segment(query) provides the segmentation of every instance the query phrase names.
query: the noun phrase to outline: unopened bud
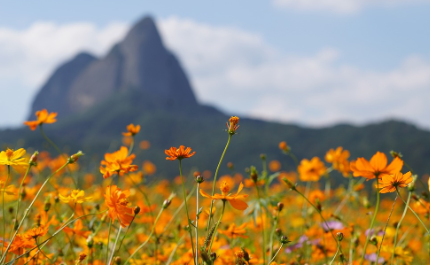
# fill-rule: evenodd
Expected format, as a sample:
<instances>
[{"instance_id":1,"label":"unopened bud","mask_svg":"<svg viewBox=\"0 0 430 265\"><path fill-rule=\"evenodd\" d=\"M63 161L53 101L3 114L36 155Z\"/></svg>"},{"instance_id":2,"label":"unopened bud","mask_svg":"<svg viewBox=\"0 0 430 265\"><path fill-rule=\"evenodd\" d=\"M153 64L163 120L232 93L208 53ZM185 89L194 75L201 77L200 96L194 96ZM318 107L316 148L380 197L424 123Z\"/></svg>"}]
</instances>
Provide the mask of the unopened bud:
<instances>
[{"instance_id":1,"label":"unopened bud","mask_svg":"<svg viewBox=\"0 0 430 265\"><path fill-rule=\"evenodd\" d=\"M281 236L282 234L282 230L280 228L276 228L275 232L277 236Z\"/></svg>"},{"instance_id":2,"label":"unopened bud","mask_svg":"<svg viewBox=\"0 0 430 265\"><path fill-rule=\"evenodd\" d=\"M344 236L342 232L338 232L336 235L339 242L342 241Z\"/></svg>"},{"instance_id":3,"label":"unopened bud","mask_svg":"<svg viewBox=\"0 0 430 265\"><path fill-rule=\"evenodd\" d=\"M122 261L120 257L118 255L117 258L116 256L114 260L116 265L120 265Z\"/></svg>"},{"instance_id":4,"label":"unopened bud","mask_svg":"<svg viewBox=\"0 0 430 265\"><path fill-rule=\"evenodd\" d=\"M296 189L295 185L290 182L287 178L284 178L282 179L290 189L295 190L296 190Z\"/></svg>"},{"instance_id":5,"label":"unopened bud","mask_svg":"<svg viewBox=\"0 0 430 265\"><path fill-rule=\"evenodd\" d=\"M38 151L35 151L31 157L30 156L29 165L32 166L37 166L38 157L39 153Z\"/></svg>"},{"instance_id":6,"label":"unopened bud","mask_svg":"<svg viewBox=\"0 0 430 265\"><path fill-rule=\"evenodd\" d=\"M266 154L260 154L260 158L263 160L266 160Z\"/></svg>"},{"instance_id":7,"label":"unopened bud","mask_svg":"<svg viewBox=\"0 0 430 265\"><path fill-rule=\"evenodd\" d=\"M204 262L208 264L212 263L211 262L211 260L209 256L206 251L200 251L200 255Z\"/></svg>"},{"instance_id":8,"label":"unopened bud","mask_svg":"<svg viewBox=\"0 0 430 265\"><path fill-rule=\"evenodd\" d=\"M68 159L68 163L70 164L74 163L78 161L79 157L83 156L85 154L81 151L78 151L78 152L74 154Z\"/></svg>"},{"instance_id":9,"label":"unopened bud","mask_svg":"<svg viewBox=\"0 0 430 265\"><path fill-rule=\"evenodd\" d=\"M54 198L54 202L57 203L59 203L60 200L58 196L55 196Z\"/></svg>"},{"instance_id":10,"label":"unopened bud","mask_svg":"<svg viewBox=\"0 0 430 265\"><path fill-rule=\"evenodd\" d=\"M210 258L212 262L216 260L217 258L217 256L215 252L213 252L210 254Z\"/></svg>"},{"instance_id":11,"label":"unopened bud","mask_svg":"<svg viewBox=\"0 0 430 265\"><path fill-rule=\"evenodd\" d=\"M135 215L139 214L140 210L141 210L139 206L136 206L134 209L134 213Z\"/></svg>"},{"instance_id":12,"label":"unopened bud","mask_svg":"<svg viewBox=\"0 0 430 265\"><path fill-rule=\"evenodd\" d=\"M232 170L234 169L234 164L232 162L228 162L227 165L228 168Z\"/></svg>"},{"instance_id":13,"label":"unopened bud","mask_svg":"<svg viewBox=\"0 0 430 265\"><path fill-rule=\"evenodd\" d=\"M282 244L286 244L290 242L292 242L288 240L288 237L283 235L282 237L281 235L280 241Z\"/></svg>"},{"instance_id":14,"label":"unopened bud","mask_svg":"<svg viewBox=\"0 0 430 265\"><path fill-rule=\"evenodd\" d=\"M169 208L167 207L171 204L171 200L167 199L163 202L163 207L164 209Z\"/></svg>"},{"instance_id":15,"label":"unopened bud","mask_svg":"<svg viewBox=\"0 0 430 265\"><path fill-rule=\"evenodd\" d=\"M254 182L255 184L258 180L258 173L255 167L253 166L252 165L251 170L250 176L251 178Z\"/></svg>"},{"instance_id":16,"label":"unopened bud","mask_svg":"<svg viewBox=\"0 0 430 265\"><path fill-rule=\"evenodd\" d=\"M284 206L285 205L281 202L280 201L277 205L277 208L279 212L281 212Z\"/></svg>"},{"instance_id":17,"label":"unopened bud","mask_svg":"<svg viewBox=\"0 0 430 265\"><path fill-rule=\"evenodd\" d=\"M370 243L376 246L377 246L378 242L376 237L374 236L372 236L370 240Z\"/></svg>"},{"instance_id":18,"label":"unopened bud","mask_svg":"<svg viewBox=\"0 0 430 265\"><path fill-rule=\"evenodd\" d=\"M44 206L44 211L47 212L48 212L51 206L51 203L50 202L46 202Z\"/></svg>"},{"instance_id":19,"label":"unopened bud","mask_svg":"<svg viewBox=\"0 0 430 265\"><path fill-rule=\"evenodd\" d=\"M90 235L90 237L88 237L87 242L87 246L91 249L93 247L94 243L93 239Z\"/></svg>"},{"instance_id":20,"label":"unopened bud","mask_svg":"<svg viewBox=\"0 0 430 265\"><path fill-rule=\"evenodd\" d=\"M394 150L390 151L391 156L394 158L398 157L401 158L404 156L399 152L393 151Z\"/></svg>"},{"instance_id":21,"label":"unopened bud","mask_svg":"<svg viewBox=\"0 0 430 265\"><path fill-rule=\"evenodd\" d=\"M198 175L195 179L196 182L199 183L199 184L204 182L204 178L200 175Z\"/></svg>"}]
</instances>

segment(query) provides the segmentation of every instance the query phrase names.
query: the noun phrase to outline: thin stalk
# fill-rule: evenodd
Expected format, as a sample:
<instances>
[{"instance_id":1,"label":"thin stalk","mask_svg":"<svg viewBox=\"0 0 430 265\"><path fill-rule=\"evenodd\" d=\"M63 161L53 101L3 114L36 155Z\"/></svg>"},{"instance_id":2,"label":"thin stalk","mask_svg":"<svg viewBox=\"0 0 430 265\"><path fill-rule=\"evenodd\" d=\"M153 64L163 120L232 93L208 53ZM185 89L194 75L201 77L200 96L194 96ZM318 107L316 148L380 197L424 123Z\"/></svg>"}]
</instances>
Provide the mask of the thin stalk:
<instances>
[{"instance_id":1,"label":"thin stalk","mask_svg":"<svg viewBox=\"0 0 430 265\"><path fill-rule=\"evenodd\" d=\"M129 151L127 156L130 156L134 147L134 141L135 143L134 138L134 134L132 137L132 143L131 143Z\"/></svg>"},{"instance_id":2,"label":"thin stalk","mask_svg":"<svg viewBox=\"0 0 430 265\"><path fill-rule=\"evenodd\" d=\"M409 192L405 207L402 215L400 220L397 225L396 230L395 236L394 239L393 248L393 252L391 257L391 261L390 264L393 264L395 253L395 249L397 245L397 243L398 233L402 222L407 212L409 203L411 198L412 194L413 193Z\"/></svg>"},{"instance_id":3,"label":"thin stalk","mask_svg":"<svg viewBox=\"0 0 430 265\"><path fill-rule=\"evenodd\" d=\"M39 244L32 248L26 252L16 257L11 261L7 263L6 264L6 265L10 265L14 264L17 260L27 255L37 248L39 249L38 252L42 250L45 245L53 238L60 233L63 229L76 221L81 218L93 215L96 215L101 214L109 210L103 210L105 211L89 214L80 216L70 221L69 221L72 217L67 220L66 224L65 224L53 234L48 238Z\"/></svg>"},{"instance_id":4,"label":"thin stalk","mask_svg":"<svg viewBox=\"0 0 430 265\"><path fill-rule=\"evenodd\" d=\"M270 265L271 262L273 262L282 248L284 244L282 242L279 248L272 259L270 260L268 264Z\"/></svg>"},{"instance_id":5,"label":"thin stalk","mask_svg":"<svg viewBox=\"0 0 430 265\"><path fill-rule=\"evenodd\" d=\"M376 188L377 195L377 199L375 211L373 216L371 222L369 229L369 232L366 238L365 244L362 255L360 263L360 265L362 265L364 261L364 259L366 252L367 246L369 242L370 236L374 225L379 208L380 200L379 183L378 179L376 180L377 186L377 190Z\"/></svg>"},{"instance_id":6,"label":"thin stalk","mask_svg":"<svg viewBox=\"0 0 430 265\"><path fill-rule=\"evenodd\" d=\"M195 239L195 244L196 244L195 249L196 257L195 255L196 263L197 265L198 263L198 229L198 221L199 217L198 212L199 214L199 194L197 191L196 196L196 217L195 234L196 238ZM199 183L197 183L197 190L199 190Z\"/></svg>"},{"instance_id":7,"label":"thin stalk","mask_svg":"<svg viewBox=\"0 0 430 265\"><path fill-rule=\"evenodd\" d=\"M313 203L309 201L310 200L299 191L295 188L297 187L292 187L292 189L304 198L316 211L320 216L323 221L330 232L330 233L337 244L339 248L341 254L343 254L342 251L340 244L340 243L335 236L332 231L329 227L327 222L321 213L318 209Z\"/></svg>"},{"instance_id":8,"label":"thin stalk","mask_svg":"<svg viewBox=\"0 0 430 265\"><path fill-rule=\"evenodd\" d=\"M24 215L21 220L18 227L15 232L13 236L8 245L8 246L3 254L2 258L0 260L0 264L5 260L6 256L7 253L11 245L24 222L24 221L28 214L31 208L40 194L42 190L49 181L55 175L70 163L68 160L65 164L58 169L54 173L47 177L47 178L40 188L39 189L33 200L27 208L24 213Z\"/></svg>"},{"instance_id":9,"label":"thin stalk","mask_svg":"<svg viewBox=\"0 0 430 265\"><path fill-rule=\"evenodd\" d=\"M176 252L178 248L182 243L184 239L184 236L182 236L179 240L175 247L172 251L172 252L169 257L168 262L167 260L166 265L168 265L172 262L174 255Z\"/></svg>"},{"instance_id":10,"label":"thin stalk","mask_svg":"<svg viewBox=\"0 0 430 265\"><path fill-rule=\"evenodd\" d=\"M264 264L266 264L266 238L265 231L264 214L263 207L261 201L260 193L257 185L255 185L257 192L259 204L260 205L261 215L262 232L262 253Z\"/></svg>"},{"instance_id":11,"label":"thin stalk","mask_svg":"<svg viewBox=\"0 0 430 265\"><path fill-rule=\"evenodd\" d=\"M32 165L33 164L30 164L26 171L24 176L22 180L18 189L18 200L16 209L15 220L14 228L18 222L18 215L21 201L22 197L21 195L22 191L21 191L23 184L24 183Z\"/></svg>"},{"instance_id":12,"label":"thin stalk","mask_svg":"<svg viewBox=\"0 0 430 265\"><path fill-rule=\"evenodd\" d=\"M274 221L272 229L270 236L270 240L269 247L270 245L269 255L268 259L270 260L272 258L273 250L273 239L276 228L278 224L279 216L279 211L277 211L277 215Z\"/></svg>"},{"instance_id":13,"label":"thin stalk","mask_svg":"<svg viewBox=\"0 0 430 265\"><path fill-rule=\"evenodd\" d=\"M187 197L185 187L184 178L182 174L181 158L180 160L179 158L179 167L180 175L182 182L183 194L185 205L186 213L187 217L188 229L190 235L190 239L192 247L193 257L193 261L194 265L198 265L194 262L196 262L195 255L193 239L191 225L191 220L189 216L189 213L187 203Z\"/></svg>"},{"instance_id":14,"label":"thin stalk","mask_svg":"<svg viewBox=\"0 0 430 265\"><path fill-rule=\"evenodd\" d=\"M115 253L115 249L120 236L120 234L122 230L122 226L120 224L118 231L116 239L112 248L111 255L107 264L111 264L113 257Z\"/></svg>"},{"instance_id":15,"label":"thin stalk","mask_svg":"<svg viewBox=\"0 0 430 265\"><path fill-rule=\"evenodd\" d=\"M408 205L407 205L405 201L400 194L397 188L396 189L398 195L405 204L409 209L416 217L424 228L426 230L427 234L430 234L430 232L427 228L426 226L420 218L412 208Z\"/></svg>"},{"instance_id":16,"label":"thin stalk","mask_svg":"<svg viewBox=\"0 0 430 265\"><path fill-rule=\"evenodd\" d=\"M349 198L350 195L354 192L353 187L354 185L352 183L353 180L351 176L350 178L350 185L348 193L346 194L344 198L336 209L334 213L334 215L337 215L341 209L345 206L346 203ZM360 185L361 184L365 181L366 181L366 178L361 178L356 184L356 185Z\"/></svg>"},{"instance_id":17,"label":"thin stalk","mask_svg":"<svg viewBox=\"0 0 430 265\"><path fill-rule=\"evenodd\" d=\"M329 265L333 264L333 263L335 260L339 252L339 247L338 247L336 252L334 256Z\"/></svg>"},{"instance_id":18,"label":"thin stalk","mask_svg":"<svg viewBox=\"0 0 430 265\"><path fill-rule=\"evenodd\" d=\"M168 227L170 226L173 221L174 220L175 220L177 215L181 212L183 207L184 207L185 203L185 200L177 209L168 223L164 226L164 230L160 233L160 235L167 231ZM187 200L189 200L194 192L195 188L195 186L188 195L187 198Z\"/></svg>"},{"instance_id":19,"label":"thin stalk","mask_svg":"<svg viewBox=\"0 0 430 265\"><path fill-rule=\"evenodd\" d=\"M224 157L231 140L232 136L232 134L229 134L228 140L225 147L220 159L217 167L215 173L213 183L213 187L212 191L211 196L213 196L215 192L215 189L218 172ZM209 231L212 219L212 213L214 201L212 198L209 214L209 219L207 223L206 231Z\"/></svg>"},{"instance_id":20,"label":"thin stalk","mask_svg":"<svg viewBox=\"0 0 430 265\"><path fill-rule=\"evenodd\" d=\"M385 234L385 232L387 228L389 221L394 209L394 207L396 203L397 198L398 196L396 195L388 218L383 231L383 235L381 240L380 245L378 249L376 260L377 261L378 261L382 245L384 240Z\"/></svg>"},{"instance_id":21,"label":"thin stalk","mask_svg":"<svg viewBox=\"0 0 430 265\"><path fill-rule=\"evenodd\" d=\"M156 218L152 228L151 231L150 235L148 237L145 242L142 243L128 258L125 262L124 265L128 264L134 255L142 248L146 245L152 236L155 230L155 228L159 219L161 215L164 210L164 207L162 207L159 212L159 213Z\"/></svg>"},{"instance_id":22,"label":"thin stalk","mask_svg":"<svg viewBox=\"0 0 430 265\"><path fill-rule=\"evenodd\" d=\"M3 226L3 239L7 238L6 237L6 217L5 212L6 214L5 207L5 196L6 186L10 177L10 165L7 165L7 178L3 185L2 196L2 208ZM2 249L4 249L5 245L5 240L2 240Z\"/></svg>"},{"instance_id":23,"label":"thin stalk","mask_svg":"<svg viewBox=\"0 0 430 265\"><path fill-rule=\"evenodd\" d=\"M46 135L43 129L43 124L41 124L39 125L40 131L42 135L49 144L54 147L54 148L59 154L61 156L65 157L67 160L67 156L64 154L62 152L58 146ZM78 185L73 176L71 178L76 188L78 187ZM72 173L69 169L69 171L72 176Z\"/></svg>"},{"instance_id":24,"label":"thin stalk","mask_svg":"<svg viewBox=\"0 0 430 265\"><path fill-rule=\"evenodd\" d=\"M124 234L124 235L121 240L117 251L119 252L121 248L123 242L125 238L127 233L128 233L130 227L133 223L134 220L136 216L135 214L131 222L130 223L130 224L127 228Z\"/></svg>"},{"instance_id":25,"label":"thin stalk","mask_svg":"<svg viewBox=\"0 0 430 265\"><path fill-rule=\"evenodd\" d=\"M107 241L106 252L106 264L110 264L108 263L109 255L109 246L110 240L111 228L112 224L112 220L111 218L109 222L108 235Z\"/></svg>"},{"instance_id":26,"label":"thin stalk","mask_svg":"<svg viewBox=\"0 0 430 265\"><path fill-rule=\"evenodd\" d=\"M215 227L214 233L211 239L211 240L208 250L208 254L212 253L211 252L211 248L215 238L217 234L217 230L220 223L223 217L225 208L226 201L224 199L223 202L223 206L222 210L221 215Z\"/></svg>"}]
</instances>

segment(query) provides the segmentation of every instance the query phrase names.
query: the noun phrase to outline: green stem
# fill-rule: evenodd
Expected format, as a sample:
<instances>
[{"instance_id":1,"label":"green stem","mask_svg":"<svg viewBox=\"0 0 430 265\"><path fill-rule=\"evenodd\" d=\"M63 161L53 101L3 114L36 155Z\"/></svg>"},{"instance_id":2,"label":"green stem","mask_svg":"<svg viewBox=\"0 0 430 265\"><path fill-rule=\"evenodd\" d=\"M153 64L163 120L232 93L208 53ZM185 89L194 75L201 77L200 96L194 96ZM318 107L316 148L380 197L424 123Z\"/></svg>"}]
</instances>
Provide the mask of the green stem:
<instances>
[{"instance_id":1,"label":"green stem","mask_svg":"<svg viewBox=\"0 0 430 265\"><path fill-rule=\"evenodd\" d=\"M427 228L426 226L420 218L412 208L407 204L406 203L405 201L400 194L397 188L396 189L398 195L405 204L409 209L416 217L424 228L426 230L427 234L430 234L430 232Z\"/></svg>"},{"instance_id":2,"label":"green stem","mask_svg":"<svg viewBox=\"0 0 430 265\"><path fill-rule=\"evenodd\" d=\"M129 151L127 156L130 156L134 147L134 134L132 137L132 143L131 143Z\"/></svg>"},{"instance_id":3,"label":"green stem","mask_svg":"<svg viewBox=\"0 0 430 265\"><path fill-rule=\"evenodd\" d=\"M121 230L122 232L122 228L120 225L119 227L116 239L112 248L111 255L107 264L111 264L113 258L115 253L115 249L120 236Z\"/></svg>"},{"instance_id":4,"label":"green stem","mask_svg":"<svg viewBox=\"0 0 430 265\"><path fill-rule=\"evenodd\" d=\"M376 218L379 209L380 199L379 184L378 177L376 181L377 185L377 190L376 188L377 195L377 199L375 211L371 221L371 223L368 231L369 231L367 236L366 239L365 244L362 255L360 263L360 265L362 265L364 261L364 259L366 252L367 246L369 242L370 237Z\"/></svg>"},{"instance_id":5,"label":"green stem","mask_svg":"<svg viewBox=\"0 0 430 265\"><path fill-rule=\"evenodd\" d=\"M156 218L152 228L151 231L150 235L148 237L145 242L142 243L128 258L125 262L124 265L128 264L134 255L142 248L146 245L152 236L155 230L155 228L159 219L161 215L164 210L164 208L163 206L160 210L160 211Z\"/></svg>"},{"instance_id":6,"label":"green stem","mask_svg":"<svg viewBox=\"0 0 430 265\"><path fill-rule=\"evenodd\" d=\"M223 202L223 206L220 218L217 223L215 227L214 233L211 239L211 240L208 250L208 254L212 253L211 252L211 248L215 238L217 234L217 230L220 223L223 217L225 208L226 201L224 199Z\"/></svg>"},{"instance_id":7,"label":"green stem","mask_svg":"<svg viewBox=\"0 0 430 265\"><path fill-rule=\"evenodd\" d=\"M274 221L272 229L270 236L270 243L269 247L270 245L269 255L268 259L270 260L272 258L273 250L273 240L274 234L278 224L279 216L279 211L277 211L277 215ZM270 265L270 263L268 264Z\"/></svg>"},{"instance_id":8,"label":"green stem","mask_svg":"<svg viewBox=\"0 0 430 265\"><path fill-rule=\"evenodd\" d=\"M282 242L281 245L275 254L273 258L269 261L268 265L270 265L271 262L273 262L282 248L284 244Z\"/></svg>"},{"instance_id":9,"label":"green stem","mask_svg":"<svg viewBox=\"0 0 430 265\"><path fill-rule=\"evenodd\" d=\"M96 215L101 214L107 211L107 210L104 211L86 215L80 216L70 221L69 222L70 218L69 219L64 225L48 238L39 244L32 248L26 252L16 257L11 261L5 264L8 265L12 265L18 260L23 257L28 255L30 253L37 248L40 249L37 251L41 251L46 244L53 238L60 233L63 229L76 221L81 218L93 215Z\"/></svg>"},{"instance_id":10,"label":"green stem","mask_svg":"<svg viewBox=\"0 0 430 265\"><path fill-rule=\"evenodd\" d=\"M124 235L121 240L119 246L117 250L119 252L121 248L122 245L127 233L128 233L130 227L133 223L134 219L135 219L136 215L135 215L130 223L130 224L127 228L125 233L124 234Z\"/></svg>"},{"instance_id":11,"label":"green stem","mask_svg":"<svg viewBox=\"0 0 430 265\"><path fill-rule=\"evenodd\" d=\"M7 178L3 185L2 196L2 208L3 226L3 239L7 238L6 237L6 219L5 202L5 196L6 186L10 177L10 165L7 165ZM2 240L2 250L4 249L5 245L5 240Z\"/></svg>"},{"instance_id":12,"label":"green stem","mask_svg":"<svg viewBox=\"0 0 430 265\"><path fill-rule=\"evenodd\" d=\"M196 257L195 255L196 263L197 265L198 263L198 244L198 230L199 208L199 194L197 191L196 196L196 219L195 232L196 236L195 243L196 244L195 249ZM199 190L199 183L197 183L197 190Z\"/></svg>"},{"instance_id":13,"label":"green stem","mask_svg":"<svg viewBox=\"0 0 430 265\"><path fill-rule=\"evenodd\" d=\"M387 228L390 218L393 212L396 201L398 196L396 194L396 196L393 203L391 210L386 223L383 231L383 235L381 240L380 245L378 249L376 260L377 261L378 261L382 245L384 240L385 234L385 232Z\"/></svg>"},{"instance_id":14,"label":"green stem","mask_svg":"<svg viewBox=\"0 0 430 265\"><path fill-rule=\"evenodd\" d=\"M21 201L22 197L22 191L21 191L23 184L24 183L32 165L30 164L26 171L24 176L22 180L18 189L18 200L16 210L15 218L14 229L18 222L18 215Z\"/></svg>"},{"instance_id":15,"label":"green stem","mask_svg":"<svg viewBox=\"0 0 430 265\"><path fill-rule=\"evenodd\" d=\"M337 245L339 248L340 253L343 254L342 251L342 249L340 243L336 238L331 229L330 230L327 222L319 210L313 203L309 201L310 200L299 191L295 188L297 187L293 187L292 189L304 198L316 211L318 213L325 224L327 228L330 232L330 233L337 244Z\"/></svg>"},{"instance_id":16,"label":"green stem","mask_svg":"<svg viewBox=\"0 0 430 265\"><path fill-rule=\"evenodd\" d=\"M110 238L111 230L112 220L111 218L109 222L108 235L107 241L106 252L106 264L110 264L108 263L109 255L109 248Z\"/></svg>"},{"instance_id":17,"label":"green stem","mask_svg":"<svg viewBox=\"0 0 430 265\"><path fill-rule=\"evenodd\" d=\"M231 140L232 136L232 134L229 134L228 140L225 147L220 159L217 167L215 173L213 183L213 187L212 191L211 196L213 196L215 192L215 189L218 172L224 157ZM212 199L209 213L209 219L207 223L207 227L206 229L209 233L209 228L211 224L212 218L212 213L214 201L214 199Z\"/></svg>"},{"instance_id":18,"label":"green stem","mask_svg":"<svg viewBox=\"0 0 430 265\"><path fill-rule=\"evenodd\" d=\"M391 261L390 264L395 264L393 263L395 254L395 250L397 243L398 233L402 222L407 212L409 203L411 198L412 194L413 193L409 192L406 204L402 215L400 220L397 225L396 230L395 236L394 239L393 248L393 252L391 257Z\"/></svg>"},{"instance_id":19,"label":"green stem","mask_svg":"<svg viewBox=\"0 0 430 265\"><path fill-rule=\"evenodd\" d=\"M259 204L261 212L260 219L261 217L262 231L262 253L264 264L266 264L266 239L265 230L264 215L263 206L262 206L260 193L258 187L258 185L255 185L257 191L258 199Z\"/></svg>"},{"instance_id":20,"label":"green stem","mask_svg":"<svg viewBox=\"0 0 430 265\"><path fill-rule=\"evenodd\" d=\"M8 246L3 254L2 258L0 260L0 265L5 260L6 256L7 253L10 247L21 227L31 208L40 194L42 190L52 177L55 175L70 163L68 160L67 162L56 171L48 177L39 189L33 200L27 208L24 213L24 215L21 220L18 227L15 232L13 236L8 245Z\"/></svg>"},{"instance_id":21,"label":"green stem","mask_svg":"<svg viewBox=\"0 0 430 265\"><path fill-rule=\"evenodd\" d=\"M191 220L189 216L189 213L187 203L187 197L185 187L184 178L182 174L181 158L180 160L179 158L179 167L180 175L182 182L183 194L185 205L186 213L187 217L188 229L190 235L190 239L192 247L193 257L193 261L194 265L196 265L194 246L193 239L191 226L192 226Z\"/></svg>"}]
</instances>

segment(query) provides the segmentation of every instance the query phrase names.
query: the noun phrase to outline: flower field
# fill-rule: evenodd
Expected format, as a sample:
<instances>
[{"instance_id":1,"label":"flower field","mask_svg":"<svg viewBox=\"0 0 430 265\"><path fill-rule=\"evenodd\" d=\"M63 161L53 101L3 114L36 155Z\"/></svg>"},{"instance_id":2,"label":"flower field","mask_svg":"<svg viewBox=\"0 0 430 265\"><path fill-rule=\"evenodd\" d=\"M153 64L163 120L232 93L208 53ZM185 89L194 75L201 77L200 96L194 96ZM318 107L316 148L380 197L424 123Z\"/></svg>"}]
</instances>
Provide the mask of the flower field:
<instances>
[{"instance_id":1,"label":"flower field","mask_svg":"<svg viewBox=\"0 0 430 265\"><path fill-rule=\"evenodd\" d=\"M40 151L29 155L24 148L15 150L8 148L0 153L1 220L0 225L0 264L122 264L219 265L344 264L428 264L430 260L429 251L429 212L430 208L427 179L416 174L399 152L390 152L389 158L384 152L376 152L373 156L351 160L349 152L341 147L328 150L325 157L310 157L299 162L288 142L279 142L279 151L284 154L285 161L270 160L261 154L261 164L252 166L242 171L235 168L233 163L223 160L230 144L238 135L240 128L239 118L233 115L227 123L225 148L218 161L213 161L214 172L191 172L193 157L199 155L190 147L181 146L152 151L164 152L169 163L177 163L178 173L172 180L158 179L155 164L147 161L142 165L135 165L134 148L146 149L150 143L144 142L135 145L133 137L142 131L139 125L130 124L122 134L128 140L118 151L105 154L97 174L83 171L79 166L85 159L85 149L67 156L45 133L45 128L56 121L56 114L42 109L35 114L38 119L24 123L32 130L38 129L55 152ZM347 185L336 185L334 175L347 180ZM220 168L229 168L230 175L218 175ZM297 167L281 170L291 160Z\"/></svg>"}]
</instances>

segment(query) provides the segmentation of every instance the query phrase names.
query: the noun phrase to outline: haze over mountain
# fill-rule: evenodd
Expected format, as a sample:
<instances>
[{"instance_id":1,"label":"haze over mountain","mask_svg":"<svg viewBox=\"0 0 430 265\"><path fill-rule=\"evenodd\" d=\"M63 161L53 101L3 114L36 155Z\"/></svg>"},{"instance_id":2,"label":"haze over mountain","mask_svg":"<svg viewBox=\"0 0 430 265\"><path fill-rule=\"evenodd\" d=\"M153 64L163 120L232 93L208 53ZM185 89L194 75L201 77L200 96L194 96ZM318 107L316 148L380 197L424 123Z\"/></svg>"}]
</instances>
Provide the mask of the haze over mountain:
<instances>
[{"instance_id":1,"label":"haze over mountain","mask_svg":"<svg viewBox=\"0 0 430 265\"><path fill-rule=\"evenodd\" d=\"M215 108L198 103L184 70L176 57L164 47L161 37L151 17L145 17L133 26L124 39L112 47L108 54L100 58L84 52L80 53L56 69L35 98L28 119L33 120L35 111L45 108L52 112L58 112L58 122L45 127L48 135L66 151L75 151L81 149L89 155L86 161L92 161L96 168L105 151L115 151L120 145L121 134L129 123L141 124L142 128L141 133L137 135L136 142L144 139L151 141L151 149L145 152L136 148L137 160L150 160L155 162L162 176L171 177L177 175L177 164L165 161L164 149L181 144L192 147L196 154L187 164L196 166L200 170L214 170L227 138L227 134L223 131L229 116ZM407 123L392 121L359 127L346 125L317 129L304 128L299 126L269 122L241 117L239 135L234 136L225 160L234 162L238 171L250 165L262 165L259 157L261 153L267 154L269 160L276 159L284 162L283 170L294 170L293 163L278 150L278 142L285 140L291 145L298 158L322 157L328 149L342 146L350 150L354 157L363 156L368 158L377 151L388 152L393 149L404 153L406 161L420 173L427 173L430 169L426 162L430 157L430 133ZM14 130L0 130L0 144L14 148L19 147L45 149L55 152L37 132L32 132L27 127ZM221 173L228 171L224 166Z\"/></svg>"}]
</instances>

